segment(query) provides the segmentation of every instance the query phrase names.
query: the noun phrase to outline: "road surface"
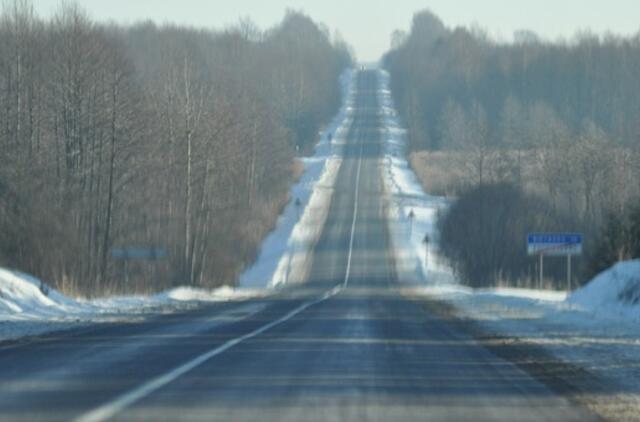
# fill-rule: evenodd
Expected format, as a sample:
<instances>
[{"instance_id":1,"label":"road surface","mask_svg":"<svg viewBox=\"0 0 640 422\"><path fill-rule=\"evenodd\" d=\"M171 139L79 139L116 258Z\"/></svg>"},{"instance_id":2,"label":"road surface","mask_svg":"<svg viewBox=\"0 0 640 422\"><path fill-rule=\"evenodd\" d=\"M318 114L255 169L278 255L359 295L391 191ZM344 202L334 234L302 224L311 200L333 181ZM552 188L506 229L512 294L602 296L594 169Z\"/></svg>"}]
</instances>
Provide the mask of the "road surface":
<instances>
[{"instance_id":1,"label":"road surface","mask_svg":"<svg viewBox=\"0 0 640 422\"><path fill-rule=\"evenodd\" d=\"M381 141L379 107L377 96L378 73L374 71L358 72L355 115L349 134L327 221L316 248L308 282L266 298L209 306L183 314L156 317L126 324L118 323L0 345L0 420L157 420L282 421L352 421L497 420L501 421L590 420L594 418L507 361L496 356L455 325L430 310L428 305L400 295L388 243L380 165Z\"/></svg>"}]
</instances>

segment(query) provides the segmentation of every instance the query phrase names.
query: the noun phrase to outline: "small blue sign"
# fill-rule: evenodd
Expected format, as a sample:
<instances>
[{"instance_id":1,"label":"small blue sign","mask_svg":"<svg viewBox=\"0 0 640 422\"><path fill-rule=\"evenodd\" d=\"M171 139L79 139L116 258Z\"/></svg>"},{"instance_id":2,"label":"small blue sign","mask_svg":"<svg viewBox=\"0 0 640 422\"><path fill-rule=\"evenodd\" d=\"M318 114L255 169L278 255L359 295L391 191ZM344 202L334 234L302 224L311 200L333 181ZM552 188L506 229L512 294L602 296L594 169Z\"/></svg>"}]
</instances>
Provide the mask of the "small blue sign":
<instances>
[{"instance_id":1,"label":"small blue sign","mask_svg":"<svg viewBox=\"0 0 640 422\"><path fill-rule=\"evenodd\" d=\"M556 256L579 255L582 253L583 238L582 234L576 233L533 233L527 235L527 241L528 253L531 255L540 255L540 254Z\"/></svg>"}]
</instances>

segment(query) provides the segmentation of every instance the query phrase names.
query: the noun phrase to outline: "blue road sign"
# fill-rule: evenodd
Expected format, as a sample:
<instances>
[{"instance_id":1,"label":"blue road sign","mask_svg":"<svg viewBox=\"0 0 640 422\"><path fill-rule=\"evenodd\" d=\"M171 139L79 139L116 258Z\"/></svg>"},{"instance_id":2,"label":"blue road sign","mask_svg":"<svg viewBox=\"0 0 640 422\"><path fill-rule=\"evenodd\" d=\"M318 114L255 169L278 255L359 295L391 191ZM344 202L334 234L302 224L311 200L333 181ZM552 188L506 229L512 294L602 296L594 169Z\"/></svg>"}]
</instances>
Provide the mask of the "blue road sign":
<instances>
[{"instance_id":1,"label":"blue road sign","mask_svg":"<svg viewBox=\"0 0 640 422\"><path fill-rule=\"evenodd\" d=\"M582 234L574 233L532 233L527 236L528 255L568 256L566 255L580 255L582 252L583 238Z\"/></svg>"}]
</instances>

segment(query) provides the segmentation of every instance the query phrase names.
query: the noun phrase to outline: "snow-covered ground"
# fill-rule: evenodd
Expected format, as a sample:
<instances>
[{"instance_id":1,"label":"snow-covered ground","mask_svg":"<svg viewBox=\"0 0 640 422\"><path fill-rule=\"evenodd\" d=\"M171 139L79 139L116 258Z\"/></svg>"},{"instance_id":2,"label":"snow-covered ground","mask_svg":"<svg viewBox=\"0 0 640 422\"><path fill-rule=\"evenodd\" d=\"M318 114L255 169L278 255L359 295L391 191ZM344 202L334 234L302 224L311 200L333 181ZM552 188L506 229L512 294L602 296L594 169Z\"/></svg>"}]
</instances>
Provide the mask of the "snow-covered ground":
<instances>
[{"instance_id":1,"label":"snow-covered ground","mask_svg":"<svg viewBox=\"0 0 640 422\"><path fill-rule=\"evenodd\" d=\"M426 195L406 159L406 131L402 128L394 106L389 85L389 75L381 70L380 78L379 99L382 109L383 134L384 138L383 177L386 194L389 198L387 211L390 227L391 241L396 257L396 271L403 282L423 284L426 280L431 285L447 285L456 281L453 272L440 256L438 242L437 216L447 208L449 202L446 198ZM428 242L424 241L428 236Z\"/></svg>"},{"instance_id":2,"label":"snow-covered ground","mask_svg":"<svg viewBox=\"0 0 640 422\"><path fill-rule=\"evenodd\" d=\"M244 288L260 288L280 286L285 284L299 282L305 280L314 246L322 231L329 209L335 179L339 171L341 163L341 150L353 118L354 87L353 82L353 71L348 70L341 77L343 104L338 114L320 136L320 140L315 149L313 156L302 159L305 169L302 177L291 189L290 202L280 217L275 229L262 244L261 251L255 263L241 275L239 285Z\"/></svg>"},{"instance_id":3,"label":"snow-covered ground","mask_svg":"<svg viewBox=\"0 0 640 422\"><path fill-rule=\"evenodd\" d=\"M607 419L638 420L640 413L640 304L626 301L626 296L630 289L638 296L640 279L640 261L621 264L603 273L583 288L568 296L565 292L549 292L519 289L498 289L472 290L455 284L448 286L410 286L403 291L407 296L442 300L451 304L460 317L474 320L485 332L513 339L519 344L541 347L563 362L585 369L603 380L602 391L591 391L591 386L575 385L584 389L580 400Z\"/></svg>"},{"instance_id":4,"label":"snow-covered ground","mask_svg":"<svg viewBox=\"0 0 640 422\"><path fill-rule=\"evenodd\" d=\"M397 274L405 284L404 290L407 295L443 300L453 305L460 315L477 321L489 332L543 347L561 360L574 364L617 384L626 395L625 406L640 410L640 261L622 263L600 275L583 288L568 296L566 292L558 292L518 289L495 289L475 290L464 287L457 283L454 272L438 253L437 215L447 210L448 200L425 194L405 158L405 133L398 120L389 89L389 76L382 72L379 96L383 108L386 139L384 163L384 178L389 201L388 212L392 244L396 257ZM428 248L423 242L426 234L429 238Z\"/></svg>"},{"instance_id":5,"label":"snow-covered ground","mask_svg":"<svg viewBox=\"0 0 640 422\"><path fill-rule=\"evenodd\" d=\"M260 254L256 262L241 275L239 289L221 288L213 291L182 287L152 296L123 297L88 301L69 298L35 278L23 273L0 268L0 341L9 339L78 327L93 323L128 320L144 314L156 314L190 308L204 302L239 300L268 294L271 287L304 279L313 247L318 238L328 211L334 181L340 167L340 151L352 119L353 101L353 71L346 71L341 78L344 102L339 113L321 136L313 157L303 158L305 169L302 178L291 188L291 201L280 218L276 228L263 243Z\"/></svg>"},{"instance_id":6,"label":"snow-covered ground","mask_svg":"<svg viewBox=\"0 0 640 422\"><path fill-rule=\"evenodd\" d=\"M587 286L575 292L568 298L567 303L589 310L598 316L606 318L617 318L640 323L640 260L619 263L612 268L595 277Z\"/></svg>"},{"instance_id":7,"label":"snow-covered ground","mask_svg":"<svg viewBox=\"0 0 640 422\"><path fill-rule=\"evenodd\" d=\"M86 324L128 319L145 314L169 312L187 308L197 303L236 300L258 296L261 292L249 290L236 290L226 287L211 291L184 287L178 288L152 296L125 297L95 300L80 300L67 297L59 292L44 285L40 280L23 273L0 268L0 340L40 334L51 331L76 328Z\"/></svg>"},{"instance_id":8,"label":"snow-covered ground","mask_svg":"<svg viewBox=\"0 0 640 422\"><path fill-rule=\"evenodd\" d=\"M578 365L619 384L640 407L640 332L640 261L622 263L596 278L585 287L569 296L563 292L511 289L472 290L458 284L454 272L440 255L438 247L437 215L447 209L449 200L425 194L405 158L406 139L391 98L388 75L382 71L379 96L383 109L385 152L382 162L392 246L395 252L397 272L407 295L439 299L451 303L460 315L478 321L487 331L543 347L562 360ZM291 191L291 201L280 218L276 228L264 242L258 260L240 278L240 289L225 288L213 291L180 288L150 297L131 297L89 301L69 299L53 289L44 295L40 281L24 274L0 269L0 340L79 326L83 324L127 318L150 312L156 313L189 307L197 302L242 299L264 294L272 287L304 279L313 247L319 235L330 204L333 183L340 167L340 151L352 119L353 99L353 74L347 71L342 79L344 101L340 112L323 134L313 156L304 159L305 173ZM296 206L296 198L300 200L301 207ZM425 235L430 241L424 244Z\"/></svg>"}]
</instances>

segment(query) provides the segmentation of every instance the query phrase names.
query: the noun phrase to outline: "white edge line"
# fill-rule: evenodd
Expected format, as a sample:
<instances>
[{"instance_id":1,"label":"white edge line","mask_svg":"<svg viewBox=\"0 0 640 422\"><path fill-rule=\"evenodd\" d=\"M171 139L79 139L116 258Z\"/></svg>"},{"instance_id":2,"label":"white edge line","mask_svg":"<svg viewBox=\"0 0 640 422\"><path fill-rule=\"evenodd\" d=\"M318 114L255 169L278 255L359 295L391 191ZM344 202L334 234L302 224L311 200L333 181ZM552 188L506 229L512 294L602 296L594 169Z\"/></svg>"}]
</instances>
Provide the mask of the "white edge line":
<instances>
[{"instance_id":1,"label":"white edge line","mask_svg":"<svg viewBox=\"0 0 640 422\"><path fill-rule=\"evenodd\" d=\"M303 304L282 317L263 326L247 334L228 341L219 347L203 354L187 362L164 374L150 380L129 392L122 395L109 402L75 418L74 422L101 422L111 418L130 406L141 400L185 374L242 342L257 336L276 326L289 320L310 307L325 301L337 294L348 285L350 274L353 248L357 221L361 170L364 146L361 142L360 156L357 169L354 210L351 231L346 273L343 285L338 286L326 293L321 298ZM260 310L247 316L248 317L260 311Z\"/></svg>"},{"instance_id":2,"label":"white edge line","mask_svg":"<svg viewBox=\"0 0 640 422\"><path fill-rule=\"evenodd\" d=\"M280 318L265 325L247 334L228 341L219 347L209 351L187 362L164 374L150 380L129 392L122 395L109 402L81 415L73 420L76 422L99 422L107 420L115 416L123 410L139 401L190 371L203 364L214 357L221 354L242 342L257 336L274 327L289 320L310 307L320 303L332 297L338 293L341 289L333 289L325 294L319 299L305 303Z\"/></svg>"},{"instance_id":3,"label":"white edge line","mask_svg":"<svg viewBox=\"0 0 640 422\"><path fill-rule=\"evenodd\" d=\"M355 232L357 221L359 198L360 177L361 173L361 168L364 148L364 144L361 143L360 153L356 178L356 184L354 204L354 208L352 224L350 238L349 249L347 263L347 267L345 277L343 284L343 288L347 287L350 276L351 268L352 255L355 236Z\"/></svg>"}]
</instances>

